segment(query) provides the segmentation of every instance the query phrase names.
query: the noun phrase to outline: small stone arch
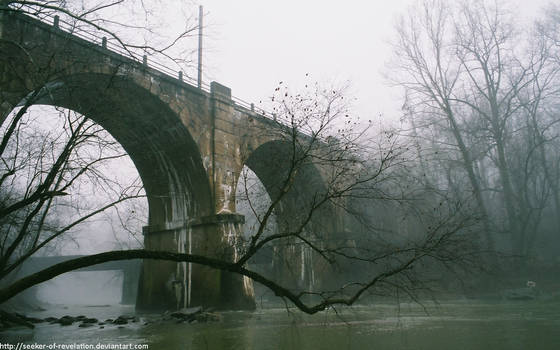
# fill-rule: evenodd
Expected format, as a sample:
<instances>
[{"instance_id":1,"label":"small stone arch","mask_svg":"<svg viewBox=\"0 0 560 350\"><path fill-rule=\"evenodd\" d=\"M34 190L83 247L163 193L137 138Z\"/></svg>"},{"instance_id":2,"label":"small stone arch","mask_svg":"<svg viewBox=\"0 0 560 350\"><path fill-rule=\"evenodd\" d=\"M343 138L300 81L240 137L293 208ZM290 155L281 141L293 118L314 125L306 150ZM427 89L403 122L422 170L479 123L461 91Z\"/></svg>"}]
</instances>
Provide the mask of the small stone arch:
<instances>
[{"instance_id":1,"label":"small stone arch","mask_svg":"<svg viewBox=\"0 0 560 350\"><path fill-rule=\"evenodd\" d=\"M244 164L255 173L265 188L272 202L283 196L275 210L276 218L279 232L285 232L296 229L306 220L312 206L325 195L327 188L320 168L309 160L299 165L290 190L282 195L290 167L293 163L293 151L292 144L287 140L280 140L264 142L250 153ZM269 277L290 288L305 289L311 289L320 288L322 277L329 269L324 259L303 244L294 243L287 245L274 245L263 253L269 257L260 257L260 261L270 259ZM320 245L327 244L331 234L337 230L331 205L327 203L313 213L306 230L308 237L314 240Z\"/></svg>"}]
</instances>

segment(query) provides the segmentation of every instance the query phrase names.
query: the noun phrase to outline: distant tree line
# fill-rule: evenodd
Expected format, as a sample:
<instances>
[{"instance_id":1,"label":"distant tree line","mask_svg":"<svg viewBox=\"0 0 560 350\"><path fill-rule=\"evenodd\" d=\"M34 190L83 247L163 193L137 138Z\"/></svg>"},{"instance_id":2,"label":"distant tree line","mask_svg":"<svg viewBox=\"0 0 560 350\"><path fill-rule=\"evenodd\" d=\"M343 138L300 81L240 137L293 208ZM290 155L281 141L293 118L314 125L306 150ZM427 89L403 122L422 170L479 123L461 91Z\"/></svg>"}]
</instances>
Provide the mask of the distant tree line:
<instances>
[{"instance_id":1,"label":"distant tree line","mask_svg":"<svg viewBox=\"0 0 560 350\"><path fill-rule=\"evenodd\" d=\"M552 4L542 10L541 17L533 22L524 22L516 16L506 2L477 0L452 2L434 0L420 2L398 21L391 72L393 82L404 89L402 122L407 126L400 132L412 139L418 152L418 172L425 186L447 192L451 196L470 200L477 209L483 221L481 240L486 249L516 257L518 267L535 257L541 260L546 251L551 262L560 244L560 154L559 150L560 112L560 7Z\"/></svg>"}]
</instances>

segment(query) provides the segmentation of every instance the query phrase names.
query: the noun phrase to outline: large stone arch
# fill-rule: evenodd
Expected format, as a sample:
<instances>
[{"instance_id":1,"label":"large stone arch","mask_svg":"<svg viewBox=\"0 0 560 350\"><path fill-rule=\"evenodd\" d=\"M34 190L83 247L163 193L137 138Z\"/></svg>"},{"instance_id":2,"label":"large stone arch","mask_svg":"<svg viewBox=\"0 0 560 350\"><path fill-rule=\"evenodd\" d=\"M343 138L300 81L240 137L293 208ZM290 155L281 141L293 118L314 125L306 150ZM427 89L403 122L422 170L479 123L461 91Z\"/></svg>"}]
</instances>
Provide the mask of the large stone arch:
<instances>
[{"instance_id":1,"label":"large stone arch","mask_svg":"<svg viewBox=\"0 0 560 350\"><path fill-rule=\"evenodd\" d=\"M265 188L273 203L281 194L282 198L276 208L275 213L279 232L286 232L295 230L306 220L312 205L325 196L327 188L322 170L310 161L297 165L297 172L289 191L282 195L282 190L288 177L288 173L293 161L293 149L290 140L276 139L262 143L248 155L244 164L254 172ZM318 289L324 284L323 279L329 272L327 262L304 244L272 244L260 254L268 255L259 259L271 262L271 269L269 277L290 288L303 289ZM331 237L338 229L338 224L334 218L334 209L329 202L314 211L310 221L306 226L306 238L313 240L320 247L327 245Z\"/></svg>"},{"instance_id":2,"label":"large stone arch","mask_svg":"<svg viewBox=\"0 0 560 350\"><path fill-rule=\"evenodd\" d=\"M212 198L207 176L198 147L179 116L155 95L125 76L91 73L64 75L35 88L41 90L35 104L46 104L70 109L86 116L105 128L124 148L134 163L145 187L149 208L148 226L144 228L145 249L176 251L184 252L188 244L187 237L189 221L195 218L211 214L213 207ZM170 262L146 261L143 266L137 304L142 309L170 309L185 305L186 265ZM11 105L24 104L26 97L20 100L5 101ZM30 96L34 90L30 89L25 95ZM13 96L22 96L22 89L19 94Z\"/></svg>"},{"instance_id":3,"label":"large stone arch","mask_svg":"<svg viewBox=\"0 0 560 350\"><path fill-rule=\"evenodd\" d=\"M0 11L0 112L3 116L33 91L41 89L47 102L73 109L92 118L112 133L131 155L141 175L149 197L150 216L145 238L149 249L178 249L188 235L188 251L235 261L232 245L239 233L244 218L235 212L235 184L244 163L248 164L262 180L273 198L281 171L268 176L260 161L278 160L277 155L289 154L287 145L281 140L286 128L275 121L257 113L253 106L240 104L233 99L229 88L212 82L209 93L181 81L181 76L170 76L151 67L150 57L146 57L140 62L108 49L102 40L87 40L48 24L13 11ZM198 267L188 268L192 277L190 293L185 291L186 265L150 262L145 265L144 283L138 305L145 308L171 308L185 305L189 300L194 305L246 308L254 307L250 284L226 274ZM291 217L303 211L320 186L320 174L326 172L309 164L300 169L294 193L283 200L280 218L287 226ZM328 241L330 233L339 231L338 223L330 207L312 220L313 231L322 231L324 241ZM150 269L145 266L160 266L162 273L156 268Z\"/></svg>"}]
</instances>

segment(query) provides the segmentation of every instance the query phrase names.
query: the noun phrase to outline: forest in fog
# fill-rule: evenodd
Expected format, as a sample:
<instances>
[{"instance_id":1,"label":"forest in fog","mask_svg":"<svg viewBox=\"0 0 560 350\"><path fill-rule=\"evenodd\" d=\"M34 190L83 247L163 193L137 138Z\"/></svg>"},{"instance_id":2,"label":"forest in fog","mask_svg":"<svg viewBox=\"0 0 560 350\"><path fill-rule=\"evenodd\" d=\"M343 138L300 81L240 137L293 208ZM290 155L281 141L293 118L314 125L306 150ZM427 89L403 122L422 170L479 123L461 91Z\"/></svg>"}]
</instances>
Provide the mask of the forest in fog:
<instances>
[{"instance_id":1,"label":"forest in fog","mask_svg":"<svg viewBox=\"0 0 560 350\"><path fill-rule=\"evenodd\" d=\"M450 4L439 2L422 5L400 19L397 26L398 40L394 45L391 81L404 88L403 117L407 129L399 131L412 139L418 151L417 165L418 179L425 185L445 192L452 198L468 199L479 213L482 226L479 239L483 249L500 252L518 258L518 263L542 267L558 266L558 246L560 242L560 160L559 156L560 104L560 8L551 4L542 12L543 16L532 22L520 21L506 3L476 1L472 3Z\"/></svg>"}]
</instances>

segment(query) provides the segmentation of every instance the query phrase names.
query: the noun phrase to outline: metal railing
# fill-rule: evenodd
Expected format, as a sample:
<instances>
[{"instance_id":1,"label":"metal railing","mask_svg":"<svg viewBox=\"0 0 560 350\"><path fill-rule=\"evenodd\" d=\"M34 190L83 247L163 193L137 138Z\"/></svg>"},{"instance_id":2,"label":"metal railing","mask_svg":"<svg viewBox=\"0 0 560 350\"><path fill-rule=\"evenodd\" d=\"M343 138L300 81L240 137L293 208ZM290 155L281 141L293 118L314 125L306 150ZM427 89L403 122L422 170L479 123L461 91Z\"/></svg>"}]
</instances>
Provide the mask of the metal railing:
<instances>
[{"instance_id":1,"label":"metal railing","mask_svg":"<svg viewBox=\"0 0 560 350\"><path fill-rule=\"evenodd\" d=\"M169 67L163 62L159 60L157 55L148 56L141 49L133 48L129 48L117 42L115 38L107 39L107 36L99 35L102 31L93 25L82 22L96 31L89 31L81 29L78 25L80 22L77 18L74 23L64 20L50 12L41 11L38 7L29 5L13 4L10 8L58 29L88 42L92 43L119 55L126 57L153 69L158 72L168 77L198 88L198 82L193 78L185 74L180 70L175 70ZM275 115L259 107L256 107L254 103L250 103L235 96L231 96L232 102L236 105L251 111L272 120L277 121ZM210 84L202 81L200 85L200 89L211 94Z\"/></svg>"}]
</instances>

